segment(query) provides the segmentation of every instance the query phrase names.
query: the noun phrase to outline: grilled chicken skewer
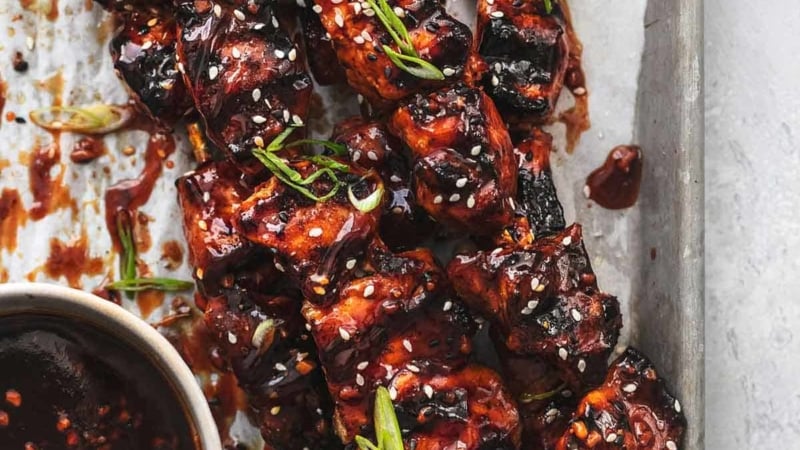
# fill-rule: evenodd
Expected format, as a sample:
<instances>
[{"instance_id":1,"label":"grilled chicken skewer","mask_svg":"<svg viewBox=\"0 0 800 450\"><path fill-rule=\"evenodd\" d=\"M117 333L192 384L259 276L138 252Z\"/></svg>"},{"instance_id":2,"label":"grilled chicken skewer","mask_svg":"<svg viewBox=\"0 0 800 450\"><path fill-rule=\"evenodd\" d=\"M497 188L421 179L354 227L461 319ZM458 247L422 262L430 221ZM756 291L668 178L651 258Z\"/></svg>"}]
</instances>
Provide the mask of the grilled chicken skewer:
<instances>
[{"instance_id":1,"label":"grilled chicken skewer","mask_svg":"<svg viewBox=\"0 0 800 450\"><path fill-rule=\"evenodd\" d=\"M251 149L264 146L289 126L302 124L306 120L312 87L311 78L306 72L298 49L283 29L275 16L275 7L269 2L256 3L244 2L240 5L233 6L220 2L201 2L185 1L179 6L177 15L181 31L178 46L179 64L198 110L204 119L208 138L235 159L249 159Z\"/></svg>"},{"instance_id":2,"label":"grilled chicken skewer","mask_svg":"<svg viewBox=\"0 0 800 450\"><path fill-rule=\"evenodd\" d=\"M344 67L349 84L377 109L384 110L395 105L398 101L415 93L443 86L461 78L465 72L472 43L472 34L469 28L448 15L441 3L435 0L402 0L389 2L395 15L405 26L409 33L410 43L420 58L432 64L442 72L444 79L440 80L423 79L401 70L387 55L382 46L387 45L395 51L401 51L374 10L365 2L342 2L335 0L316 0L314 10L319 14L323 26L330 35L339 60Z\"/></svg>"},{"instance_id":3,"label":"grilled chicken skewer","mask_svg":"<svg viewBox=\"0 0 800 450\"><path fill-rule=\"evenodd\" d=\"M281 281L283 276L269 254L239 236L235 220L239 206L267 176L266 171L249 170L242 172L231 162L206 162L195 171L180 178L177 183L189 251L189 261L194 268L199 290L197 303L205 312L206 326L220 347L239 384L248 395L249 403L258 416L262 434L269 447L276 450L305 448L336 449L342 446L333 434L330 419L332 405L324 382L313 342L304 326L296 291Z\"/></svg>"}]
</instances>

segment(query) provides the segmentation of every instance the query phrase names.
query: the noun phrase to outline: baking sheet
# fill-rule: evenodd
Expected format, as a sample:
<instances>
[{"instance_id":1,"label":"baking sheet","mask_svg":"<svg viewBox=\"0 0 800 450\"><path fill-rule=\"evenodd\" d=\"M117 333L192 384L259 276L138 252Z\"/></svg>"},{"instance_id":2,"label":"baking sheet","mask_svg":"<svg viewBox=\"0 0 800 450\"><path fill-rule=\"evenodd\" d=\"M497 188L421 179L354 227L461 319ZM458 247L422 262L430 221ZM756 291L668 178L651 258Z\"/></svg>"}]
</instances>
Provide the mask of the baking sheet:
<instances>
[{"instance_id":1,"label":"baking sheet","mask_svg":"<svg viewBox=\"0 0 800 450\"><path fill-rule=\"evenodd\" d=\"M690 161L674 159L667 149L669 128L651 118L671 115L683 85L676 84L668 93L663 86L683 77L675 68L670 79L655 71L647 54L639 91L642 54L648 32L648 52L681 52L673 38L681 28L695 24L679 14L678 8L695 10L697 1L652 2L645 18L646 0L576 0L571 3L575 26L584 44L584 59L589 91L592 127L582 138L573 155L565 153L563 126L553 125L557 150L552 158L555 181L569 221L583 222L586 242L602 288L622 301L625 327L620 343L642 343L647 351L667 371L684 404L684 380L677 378L683 353L669 349L680 342L680 336L659 333L663 325L651 326L652 318L674 324L682 305L681 292L668 290L670 283L678 285L688 257L702 268L702 250L694 242L677 243L681 223L662 219L697 197L672 189L675 180L692 185L699 175ZM23 117L36 108L52 105L59 95L63 104L124 103L128 96L113 72L107 45L110 34L109 16L88 0L5 0L0 7L0 74L8 86L6 110ZM68 243L87 235L89 255L103 259L103 273L82 278L72 285L89 290L98 285L104 276L114 276L117 264L103 218L103 194L108 186L141 173L147 133L126 131L104 137L108 153L86 166L70 163L68 153L79 136L65 133L60 136L61 162L53 168L54 177L61 173L77 208L57 210L38 222L29 220L17 230L18 246L12 252L0 247L0 280L66 283L65 278L50 278L41 269L49 254L51 237ZM140 255L154 275L189 279L190 272L185 264L171 271L162 257L162 243L177 240L185 251L173 183L175 178L192 167L191 153L184 133L176 133L177 151L168 159L175 165L165 167L149 202L139 209L148 217L152 246ZM645 166L641 203L625 211L608 211L588 201L583 194L584 178L604 160L609 150L618 144L643 143ZM54 136L30 124L23 125L3 120L0 126L0 188L17 188L26 209L31 205L27 163L34 148L52 143ZM261 447L260 439L241 413L231 427L231 435L252 449ZM312 127L318 133L356 106L352 98L332 109ZM136 301L123 298L123 305L150 322L157 322L169 308L169 296L161 307L144 316ZM448 7L458 17L471 24L473 4L466 0L449 0ZM23 75L10 69L13 52L22 51L31 68ZM672 302L670 309L651 316L652 302ZM64 85L58 90L41 86L61 75ZM135 156L124 156L119 150L130 145L136 148ZM658 283L663 296L652 296L649 288ZM688 411L702 411L702 405L690 400ZM321 90L324 99L329 97L341 88ZM650 248L656 248L656 261L650 261ZM641 207L649 213L643 224ZM561 107L570 103L567 93Z\"/></svg>"}]
</instances>

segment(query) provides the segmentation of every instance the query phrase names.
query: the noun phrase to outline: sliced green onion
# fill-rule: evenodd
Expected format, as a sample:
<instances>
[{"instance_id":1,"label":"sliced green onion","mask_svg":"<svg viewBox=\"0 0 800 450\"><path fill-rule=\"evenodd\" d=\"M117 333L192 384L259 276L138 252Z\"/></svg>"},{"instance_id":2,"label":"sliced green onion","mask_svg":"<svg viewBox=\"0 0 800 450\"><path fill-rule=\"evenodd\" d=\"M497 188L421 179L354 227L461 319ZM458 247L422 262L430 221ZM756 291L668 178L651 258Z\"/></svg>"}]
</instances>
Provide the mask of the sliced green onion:
<instances>
[{"instance_id":1,"label":"sliced green onion","mask_svg":"<svg viewBox=\"0 0 800 450\"><path fill-rule=\"evenodd\" d=\"M128 280L136 278L136 250L131 226L128 215L121 212L116 215L117 232L122 248L122 253L120 256L120 275L124 280Z\"/></svg>"},{"instance_id":2,"label":"sliced green onion","mask_svg":"<svg viewBox=\"0 0 800 450\"><path fill-rule=\"evenodd\" d=\"M376 446L371 442L367 439L359 435L355 436L355 441L358 446L360 450L381 450L380 448Z\"/></svg>"},{"instance_id":3,"label":"sliced green onion","mask_svg":"<svg viewBox=\"0 0 800 450\"><path fill-rule=\"evenodd\" d=\"M352 189L352 185L348 186L348 199L355 208L364 213L369 213L380 205L384 194L384 187L382 182L379 182L377 189L364 199L357 199Z\"/></svg>"},{"instance_id":4,"label":"sliced green onion","mask_svg":"<svg viewBox=\"0 0 800 450\"><path fill-rule=\"evenodd\" d=\"M71 107L56 106L38 109L30 112L29 117L33 123L50 131L68 131L89 134L106 134L117 130L127 124L133 115L130 107L125 105L94 104L85 106Z\"/></svg>"},{"instance_id":5,"label":"sliced green onion","mask_svg":"<svg viewBox=\"0 0 800 450\"><path fill-rule=\"evenodd\" d=\"M373 419L377 442L377 446L362 436L356 436L355 440L360 450L404 450L404 446L401 432L399 424L391 397L387 389L381 385L376 389Z\"/></svg>"},{"instance_id":6,"label":"sliced green onion","mask_svg":"<svg viewBox=\"0 0 800 450\"><path fill-rule=\"evenodd\" d=\"M337 156L343 156L347 155L347 150L346 145L342 144L324 140L310 139L301 139L287 144L283 147L289 148L307 144L314 145L320 145L330 150Z\"/></svg>"},{"instance_id":7,"label":"sliced green onion","mask_svg":"<svg viewBox=\"0 0 800 450\"><path fill-rule=\"evenodd\" d=\"M442 71L432 64L416 56L411 56L397 52L388 46L383 45L383 50L392 62L400 69L418 78L430 80L444 80L445 77ZM407 62L413 65L405 64Z\"/></svg>"},{"instance_id":8,"label":"sliced green onion","mask_svg":"<svg viewBox=\"0 0 800 450\"><path fill-rule=\"evenodd\" d=\"M551 14L553 9L552 0L544 0L544 2L545 10L547 14Z\"/></svg>"},{"instance_id":9,"label":"sliced green onion","mask_svg":"<svg viewBox=\"0 0 800 450\"><path fill-rule=\"evenodd\" d=\"M155 277L157 278L137 278L117 281L108 285L107 288L111 290L130 292L136 292L148 290L155 290L171 292L176 292L189 290L194 287L194 283L190 281Z\"/></svg>"},{"instance_id":10,"label":"sliced green onion","mask_svg":"<svg viewBox=\"0 0 800 450\"><path fill-rule=\"evenodd\" d=\"M273 152L258 150L253 151L254 156L283 183L294 189L309 199L319 202L323 202L334 196L338 191L342 184L336 176L333 170L326 168L321 169L317 171L305 178L299 173L286 164L284 161ZM322 175L328 175L335 185L325 194L320 197L304 186L313 182Z\"/></svg>"},{"instance_id":11,"label":"sliced green onion","mask_svg":"<svg viewBox=\"0 0 800 450\"><path fill-rule=\"evenodd\" d=\"M520 396L520 402L524 404L530 403L534 401L543 400L550 398L562 391L566 386L566 384L561 384L553 390L537 394L525 393Z\"/></svg>"}]
</instances>

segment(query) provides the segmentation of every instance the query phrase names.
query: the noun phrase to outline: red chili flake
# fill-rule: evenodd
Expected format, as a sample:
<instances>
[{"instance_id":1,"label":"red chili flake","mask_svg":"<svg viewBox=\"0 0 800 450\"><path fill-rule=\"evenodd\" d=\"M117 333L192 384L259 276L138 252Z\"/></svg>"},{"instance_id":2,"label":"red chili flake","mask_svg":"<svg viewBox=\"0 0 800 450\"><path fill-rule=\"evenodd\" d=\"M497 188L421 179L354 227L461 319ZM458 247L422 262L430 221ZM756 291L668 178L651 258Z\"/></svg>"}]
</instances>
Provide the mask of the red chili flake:
<instances>
[{"instance_id":1,"label":"red chili flake","mask_svg":"<svg viewBox=\"0 0 800 450\"><path fill-rule=\"evenodd\" d=\"M8 389L5 394L5 399L7 403L14 407L20 407L22 402L22 398L21 394L17 391L12 389Z\"/></svg>"},{"instance_id":2,"label":"red chili flake","mask_svg":"<svg viewBox=\"0 0 800 450\"><path fill-rule=\"evenodd\" d=\"M8 426L10 421L9 416L5 411L0 410L0 428L4 428Z\"/></svg>"},{"instance_id":3,"label":"red chili flake","mask_svg":"<svg viewBox=\"0 0 800 450\"><path fill-rule=\"evenodd\" d=\"M68 418L66 414L61 414L56 424L56 427L59 432L63 432L70 428L71 426L71 422L69 418Z\"/></svg>"}]
</instances>

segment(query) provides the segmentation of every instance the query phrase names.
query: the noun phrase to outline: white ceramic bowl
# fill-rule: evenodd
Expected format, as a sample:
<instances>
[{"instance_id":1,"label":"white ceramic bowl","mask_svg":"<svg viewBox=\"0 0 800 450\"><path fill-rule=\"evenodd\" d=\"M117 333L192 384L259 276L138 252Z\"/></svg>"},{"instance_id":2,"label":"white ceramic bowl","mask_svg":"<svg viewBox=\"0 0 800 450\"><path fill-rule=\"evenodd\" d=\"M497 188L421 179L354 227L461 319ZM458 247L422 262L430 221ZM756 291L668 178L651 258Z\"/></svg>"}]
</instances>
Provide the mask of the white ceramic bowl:
<instances>
[{"instance_id":1,"label":"white ceramic bowl","mask_svg":"<svg viewBox=\"0 0 800 450\"><path fill-rule=\"evenodd\" d=\"M204 395L193 374L170 342L148 324L117 305L86 292L50 284L34 283L14 284L0 284L0 318L23 314L36 314L60 317L73 321L87 323L114 340L120 341L137 349L171 384L192 427L198 450L222 450L217 428Z\"/></svg>"}]
</instances>

